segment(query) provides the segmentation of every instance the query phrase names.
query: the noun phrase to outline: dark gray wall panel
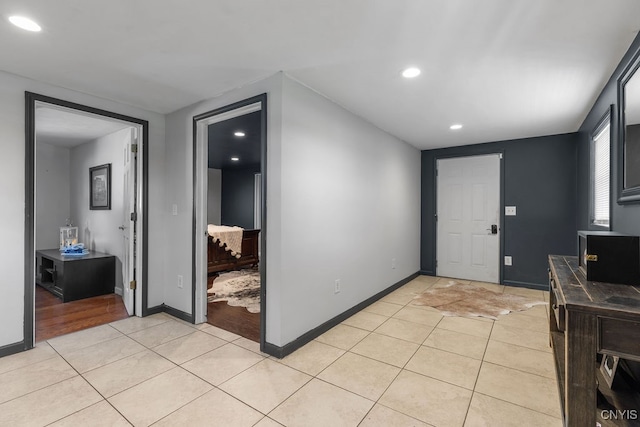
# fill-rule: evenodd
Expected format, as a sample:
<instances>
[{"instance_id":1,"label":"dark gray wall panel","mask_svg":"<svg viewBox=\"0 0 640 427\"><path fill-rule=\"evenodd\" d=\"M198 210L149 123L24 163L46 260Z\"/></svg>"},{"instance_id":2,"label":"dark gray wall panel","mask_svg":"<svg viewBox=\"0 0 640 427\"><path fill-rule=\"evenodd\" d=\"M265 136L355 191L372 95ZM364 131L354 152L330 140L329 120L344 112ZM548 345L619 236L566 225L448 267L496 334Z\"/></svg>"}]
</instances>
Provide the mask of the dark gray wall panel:
<instances>
[{"instance_id":1,"label":"dark gray wall panel","mask_svg":"<svg viewBox=\"0 0 640 427\"><path fill-rule=\"evenodd\" d=\"M611 161L611 230L619 232L636 235L640 235L640 204L634 204L620 205L616 203L618 187L617 177L619 152L618 148L619 134L619 129L617 109L618 105L617 90L617 81L624 69L631 61L632 56L640 49L640 34L634 41L607 83L579 129L578 158L578 225L580 229L590 229L589 218L589 183L590 163L589 159L590 135L597 125L599 120L608 110L613 105L611 141L612 142Z\"/></svg>"},{"instance_id":2,"label":"dark gray wall panel","mask_svg":"<svg viewBox=\"0 0 640 427\"><path fill-rule=\"evenodd\" d=\"M513 256L513 266L503 266L502 281L509 284L547 286L547 254L576 254L576 187L577 134L558 135L473 145L434 150L422 151L422 203L421 270L428 274L435 274L436 242L435 238L436 186L434 170L437 158L478 155L493 153L503 153L503 174L502 215L506 206L517 206L517 217L503 217L502 232L504 254Z\"/></svg>"},{"instance_id":3,"label":"dark gray wall panel","mask_svg":"<svg viewBox=\"0 0 640 427\"><path fill-rule=\"evenodd\" d=\"M258 165L258 169L253 168L241 169L224 169L222 172L222 196L221 219L222 225L237 226L247 229L254 229L254 175L260 172Z\"/></svg>"},{"instance_id":4,"label":"dark gray wall panel","mask_svg":"<svg viewBox=\"0 0 640 427\"><path fill-rule=\"evenodd\" d=\"M590 162L589 158L590 144L590 135L597 125L599 120L613 104L611 141L612 145L611 158L611 230L634 235L640 235L640 203L621 205L617 204L619 147L618 99L617 95L617 80L631 61L632 57L640 48L640 34L634 41L607 83L579 129L578 156L578 225L580 229L589 229L589 184ZM630 362L631 370L640 376L640 363Z\"/></svg>"}]
</instances>

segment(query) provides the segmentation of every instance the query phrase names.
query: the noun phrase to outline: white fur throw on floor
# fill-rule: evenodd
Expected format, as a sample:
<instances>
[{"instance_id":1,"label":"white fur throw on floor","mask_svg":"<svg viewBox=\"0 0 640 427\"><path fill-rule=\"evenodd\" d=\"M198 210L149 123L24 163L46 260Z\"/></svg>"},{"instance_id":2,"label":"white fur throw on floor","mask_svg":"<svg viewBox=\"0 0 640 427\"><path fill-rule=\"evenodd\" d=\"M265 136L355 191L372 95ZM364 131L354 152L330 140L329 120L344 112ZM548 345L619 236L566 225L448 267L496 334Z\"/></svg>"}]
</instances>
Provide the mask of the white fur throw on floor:
<instances>
[{"instance_id":1,"label":"white fur throw on floor","mask_svg":"<svg viewBox=\"0 0 640 427\"><path fill-rule=\"evenodd\" d=\"M526 310L536 305L544 305L548 303L523 296L511 294L494 292L479 286L464 284L453 280L445 285L437 285L414 297L411 305L436 307L444 316L481 317L497 320L499 315L504 315L514 311L521 311Z\"/></svg>"},{"instance_id":2,"label":"white fur throw on floor","mask_svg":"<svg viewBox=\"0 0 640 427\"><path fill-rule=\"evenodd\" d=\"M256 269L247 269L245 270L235 271L222 274L214 280L212 288L208 290L208 302L226 301L228 305L244 307L251 313L260 313L260 272Z\"/></svg>"}]
</instances>

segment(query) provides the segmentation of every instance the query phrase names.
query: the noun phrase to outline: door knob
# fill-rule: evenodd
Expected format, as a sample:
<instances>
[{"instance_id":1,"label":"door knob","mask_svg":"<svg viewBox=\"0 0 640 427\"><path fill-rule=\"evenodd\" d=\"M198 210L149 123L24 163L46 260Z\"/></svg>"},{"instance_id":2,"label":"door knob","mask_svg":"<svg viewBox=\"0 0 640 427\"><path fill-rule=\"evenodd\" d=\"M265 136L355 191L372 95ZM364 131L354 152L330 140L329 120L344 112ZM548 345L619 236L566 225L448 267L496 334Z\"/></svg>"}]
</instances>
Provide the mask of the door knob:
<instances>
[{"instance_id":1,"label":"door knob","mask_svg":"<svg viewBox=\"0 0 640 427\"><path fill-rule=\"evenodd\" d=\"M122 225L117 228L121 230L124 231L126 227L123 225Z\"/></svg>"},{"instance_id":2,"label":"door knob","mask_svg":"<svg viewBox=\"0 0 640 427\"><path fill-rule=\"evenodd\" d=\"M498 230L497 224L493 224L492 223L491 228L486 229L486 230L491 232L489 233L494 235L497 234Z\"/></svg>"}]
</instances>

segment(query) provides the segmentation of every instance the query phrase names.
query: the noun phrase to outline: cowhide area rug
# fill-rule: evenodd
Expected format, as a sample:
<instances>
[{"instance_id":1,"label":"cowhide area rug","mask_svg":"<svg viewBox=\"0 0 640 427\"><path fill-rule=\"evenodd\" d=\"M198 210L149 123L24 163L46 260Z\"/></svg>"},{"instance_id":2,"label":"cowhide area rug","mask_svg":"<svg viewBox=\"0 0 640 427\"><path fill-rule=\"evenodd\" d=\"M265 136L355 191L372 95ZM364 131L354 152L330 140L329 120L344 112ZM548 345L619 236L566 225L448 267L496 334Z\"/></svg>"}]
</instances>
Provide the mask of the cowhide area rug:
<instances>
[{"instance_id":1,"label":"cowhide area rug","mask_svg":"<svg viewBox=\"0 0 640 427\"><path fill-rule=\"evenodd\" d=\"M213 281L213 286L208 291L208 302L226 301L228 305L244 307L251 313L260 313L260 272L256 269L248 269L246 270L235 271L222 274Z\"/></svg>"},{"instance_id":2,"label":"cowhide area rug","mask_svg":"<svg viewBox=\"0 0 640 427\"><path fill-rule=\"evenodd\" d=\"M545 302L518 295L493 292L485 288L468 284L463 284L456 281L450 281L447 285L426 290L413 298L412 305L428 306L436 308L445 316L477 317L484 317L496 320L498 315L503 315L515 311L524 311L536 305L546 304Z\"/></svg>"}]
</instances>

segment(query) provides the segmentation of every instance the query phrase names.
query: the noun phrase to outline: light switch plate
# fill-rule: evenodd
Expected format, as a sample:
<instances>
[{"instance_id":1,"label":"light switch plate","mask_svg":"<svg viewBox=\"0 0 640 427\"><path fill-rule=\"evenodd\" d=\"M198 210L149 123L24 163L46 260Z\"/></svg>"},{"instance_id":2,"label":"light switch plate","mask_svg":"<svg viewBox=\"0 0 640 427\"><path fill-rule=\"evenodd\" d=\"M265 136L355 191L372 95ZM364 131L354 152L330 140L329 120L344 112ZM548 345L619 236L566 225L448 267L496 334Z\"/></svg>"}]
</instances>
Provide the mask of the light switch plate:
<instances>
[{"instance_id":1,"label":"light switch plate","mask_svg":"<svg viewBox=\"0 0 640 427\"><path fill-rule=\"evenodd\" d=\"M505 216L516 216L516 206L505 206Z\"/></svg>"},{"instance_id":2,"label":"light switch plate","mask_svg":"<svg viewBox=\"0 0 640 427\"><path fill-rule=\"evenodd\" d=\"M505 256L504 259L504 265L507 266L511 266L512 264L512 257L510 256Z\"/></svg>"}]
</instances>

